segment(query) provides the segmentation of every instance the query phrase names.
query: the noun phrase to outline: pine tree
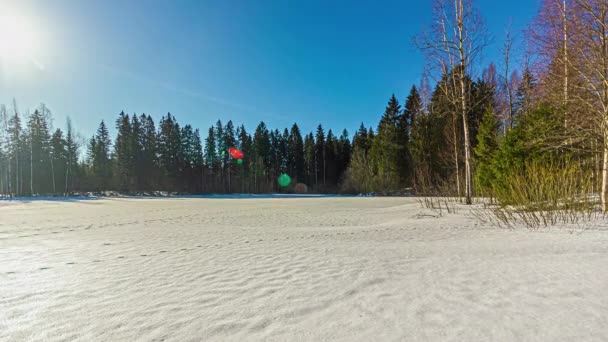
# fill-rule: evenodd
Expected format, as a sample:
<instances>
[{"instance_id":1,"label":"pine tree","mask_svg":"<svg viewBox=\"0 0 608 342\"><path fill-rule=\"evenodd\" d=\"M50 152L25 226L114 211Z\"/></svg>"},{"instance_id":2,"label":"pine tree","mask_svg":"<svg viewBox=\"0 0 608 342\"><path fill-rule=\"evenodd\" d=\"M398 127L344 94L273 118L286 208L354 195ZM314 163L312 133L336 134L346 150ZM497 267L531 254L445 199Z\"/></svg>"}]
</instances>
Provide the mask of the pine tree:
<instances>
[{"instance_id":1,"label":"pine tree","mask_svg":"<svg viewBox=\"0 0 608 342\"><path fill-rule=\"evenodd\" d=\"M495 108L494 102L495 94L495 89L493 85L481 79L480 79L472 85L473 91L472 89L471 109L468 116L469 130L472 138L471 145L474 151L477 144L477 137L480 124L486 112L489 107Z\"/></svg>"},{"instance_id":2,"label":"pine tree","mask_svg":"<svg viewBox=\"0 0 608 342\"><path fill-rule=\"evenodd\" d=\"M325 185L333 189L338 182L338 176L339 178L338 169L338 150L337 141L331 129L329 129L327 135L325 142L325 149L326 171L326 175L328 183Z\"/></svg>"},{"instance_id":3,"label":"pine tree","mask_svg":"<svg viewBox=\"0 0 608 342\"><path fill-rule=\"evenodd\" d=\"M150 115L141 114L139 121L141 125L141 131L139 135L141 150L140 167L143 180L142 188L149 191L158 189L158 179L159 173L157 155L157 134L154 121Z\"/></svg>"},{"instance_id":4,"label":"pine tree","mask_svg":"<svg viewBox=\"0 0 608 342\"><path fill-rule=\"evenodd\" d=\"M498 118L494 112L493 108L489 106L486 110L482 119L477 136L477 145L474 150L477 161L476 177L477 181L477 187L483 195L492 195L492 183L495 178L493 166L493 160L498 148L498 136L500 124Z\"/></svg>"},{"instance_id":5,"label":"pine tree","mask_svg":"<svg viewBox=\"0 0 608 342\"><path fill-rule=\"evenodd\" d=\"M9 192L17 196L21 195L23 192L23 178L24 174L23 169L23 155L25 151L23 143L21 120L15 104L14 106L14 113L8 121L7 136L7 149L8 157L10 160L8 167L9 171Z\"/></svg>"},{"instance_id":6,"label":"pine tree","mask_svg":"<svg viewBox=\"0 0 608 342\"><path fill-rule=\"evenodd\" d=\"M65 141L66 149L66 158L65 181L65 194L68 195L73 190L74 184L74 179L77 172L78 162L78 151L80 147L78 143L76 138L76 134L73 128L71 119L68 117L66 121L66 137Z\"/></svg>"},{"instance_id":7,"label":"pine tree","mask_svg":"<svg viewBox=\"0 0 608 342\"><path fill-rule=\"evenodd\" d=\"M225 126L223 132L222 142L225 153L224 156L224 163L227 175L227 189L229 193L232 192L231 184L232 178L232 165L231 158L228 152L229 149L236 146L236 140L234 127L233 123L230 119Z\"/></svg>"},{"instance_id":8,"label":"pine tree","mask_svg":"<svg viewBox=\"0 0 608 342\"><path fill-rule=\"evenodd\" d=\"M52 186L48 186L52 183L52 174L50 148L49 119L50 113L43 104L41 108L36 110L30 116L28 123L30 150L30 194L41 193L48 193L52 191Z\"/></svg>"},{"instance_id":9,"label":"pine tree","mask_svg":"<svg viewBox=\"0 0 608 342\"><path fill-rule=\"evenodd\" d=\"M296 181L301 182L306 182L306 176L304 146L304 142L298 125L294 123L290 131L288 149L289 149L290 163L289 171L292 176Z\"/></svg>"},{"instance_id":10,"label":"pine tree","mask_svg":"<svg viewBox=\"0 0 608 342\"><path fill-rule=\"evenodd\" d=\"M131 132L129 139L130 152L132 157L130 166L131 174L130 189L133 190L133 189L141 191L143 188L145 174L144 163L144 157L142 141L142 136L144 133L143 128L143 124L134 113L131 117Z\"/></svg>"},{"instance_id":11,"label":"pine tree","mask_svg":"<svg viewBox=\"0 0 608 342\"><path fill-rule=\"evenodd\" d=\"M270 149L269 153L270 155L270 161L269 176L270 180L275 179L279 176L280 172L279 168L280 166L280 154L279 147L281 136L278 130L270 130L269 138L270 140ZM272 182L272 192L276 191L276 183Z\"/></svg>"},{"instance_id":12,"label":"pine tree","mask_svg":"<svg viewBox=\"0 0 608 342\"><path fill-rule=\"evenodd\" d=\"M207 139L206 137L205 141L204 156L206 172L213 180L216 175L217 170L219 162L218 159L216 141L215 134L215 130L213 126L211 126L208 131ZM215 191L215 187L210 189L203 189L209 191Z\"/></svg>"},{"instance_id":13,"label":"pine tree","mask_svg":"<svg viewBox=\"0 0 608 342\"><path fill-rule=\"evenodd\" d=\"M238 131L238 140L239 149L243 152L244 156L240 171L241 171L241 192L245 192L246 190L245 186L247 185L247 191L251 191L250 172L252 160L254 160L252 157L253 150L252 147L252 139L245 129L244 125L241 125Z\"/></svg>"},{"instance_id":14,"label":"pine tree","mask_svg":"<svg viewBox=\"0 0 608 342\"><path fill-rule=\"evenodd\" d=\"M315 159L315 142L313 134L309 133L306 137L304 142L305 164L305 181L309 186L315 183L316 168Z\"/></svg>"},{"instance_id":15,"label":"pine tree","mask_svg":"<svg viewBox=\"0 0 608 342\"><path fill-rule=\"evenodd\" d=\"M339 182L341 177L342 177L348 168L350 164L352 151L352 146L349 137L348 130L344 129L339 139L338 144L338 172L337 176L338 176L337 182Z\"/></svg>"},{"instance_id":16,"label":"pine tree","mask_svg":"<svg viewBox=\"0 0 608 342\"><path fill-rule=\"evenodd\" d=\"M365 127L363 123L361 123L361 124L353 139L353 149L358 148L367 153L371 147L371 142L369 138L368 140L368 131L366 127Z\"/></svg>"},{"instance_id":17,"label":"pine tree","mask_svg":"<svg viewBox=\"0 0 608 342\"><path fill-rule=\"evenodd\" d=\"M180 137L181 149L183 152L182 168L184 171L184 177L188 183L192 175L195 164L196 153L194 149L194 131L191 125L186 124L181 128Z\"/></svg>"},{"instance_id":18,"label":"pine tree","mask_svg":"<svg viewBox=\"0 0 608 342\"><path fill-rule=\"evenodd\" d=\"M422 100L418 91L415 85L413 85L408 96L406 100L405 105L403 112L402 126L405 131L407 142L411 141L412 132L417 118L422 112Z\"/></svg>"},{"instance_id":19,"label":"pine tree","mask_svg":"<svg viewBox=\"0 0 608 342\"><path fill-rule=\"evenodd\" d=\"M419 193L423 193L429 190L428 188L437 185L441 180L446 179L447 175L446 170L450 169L442 155L446 149L444 134L445 130L445 116L432 112L421 112L416 118L412 130L412 135L410 145L410 150L412 155L413 167L414 186Z\"/></svg>"},{"instance_id":20,"label":"pine tree","mask_svg":"<svg viewBox=\"0 0 608 342\"><path fill-rule=\"evenodd\" d=\"M63 132L58 128L53 134L51 138L50 144L51 150L51 167L53 179L52 178L53 186L53 193L56 194L60 190L65 188L65 180L63 176L65 174L67 167L67 144L63 136Z\"/></svg>"},{"instance_id":21,"label":"pine tree","mask_svg":"<svg viewBox=\"0 0 608 342\"><path fill-rule=\"evenodd\" d=\"M191 157L191 161L196 171L192 180L192 184L198 184L198 186L193 186L193 188L202 191L202 181L204 164L203 159L203 150L201 138L199 129L195 129L193 136L193 145L192 150L193 154ZM200 182L196 180L201 180Z\"/></svg>"},{"instance_id":22,"label":"pine tree","mask_svg":"<svg viewBox=\"0 0 608 342\"><path fill-rule=\"evenodd\" d=\"M385 112L380 121L377 135L373 141L370 153L370 158L373 164L373 168L377 176L377 184L383 190L395 189L401 182L405 175L400 175L402 160L407 153L404 135L399 133L399 128L406 129L398 126L401 119L401 108L394 94L388 102Z\"/></svg>"},{"instance_id":23,"label":"pine tree","mask_svg":"<svg viewBox=\"0 0 608 342\"><path fill-rule=\"evenodd\" d=\"M117 184L120 190L127 191L131 190L131 179L134 173L134 162L135 156L131 142L133 130L129 116L122 111L116 121L116 125L117 133L114 145L114 165L116 169L114 174L117 180L116 184Z\"/></svg>"},{"instance_id":24,"label":"pine tree","mask_svg":"<svg viewBox=\"0 0 608 342\"><path fill-rule=\"evenodd\" d=\"M315 142L315 153L314 157L315 163L315 187L319 188L319 181L322 181L325 187L326 181L326 161L325 134L321 124L319 124L316 131Z\"/></svg>"},{"instance_id":25,"label":"pine tree","mask_svg":"<svg viewBox=\"0 0 608 342\"><path fill-rule=\"evenodd\" d=\"M158 128L159 130L157 142L158 142L158 153L160 165L163 175L166 177L165 188L171 191L178 191L181 187L181 177L183 169L183 153L181 141L181 131L178 123L169 112L166 117L162 117Z\"/></svg>"},{"instance_id":26,"label":"pine tree","mask_svg":"<svg viewBox=\"0 0 608 342\"><path fill-rule=\"evenodd\" d=\"M533 97L533 91L536 85L536 80L532 74L531 70L527 67L526 67L522 76L522 78L516 92L514 104L516 116L515 120L515 124L521 123L530 113L532 109Z\"/></svg>"},{"instance_id":27,"label":"pine tree","mask_svg":"<svg viewBox=\"0 0 608 342\"><path fill-rule=\"evenodd\" d=\"M269 182L271 182L269 178L270 174L271 162L270 134L264 122L261 122L256 129L253 138L253 150L255 159L253 164L254 180L254 188L256 192L265 191L269 191ZM261 186L263 180L263 189ZM274 182L270 184L274 185Z\"/></svg>"},{"instance_id":28,"label":"pine tree","mask_svg":"<svg viewBox=\"0 0 608 342\"><path fill-rule=\"evenodd\" d=\"M11 175L9 150L10 142L8 131L8 113L5 105L0 105L0 152L1 156L0 161L0 192L5 196L11 196L10 179Z\"/></svg>"},{"instance_id":29,"label":"pine tree","mask_svg":"<svg viewBox=\"0 0 608 342\"><path fill-rule=\"evenodd\" d=\"M99 126L95 137L91 139L89 147L92 169L95 181L95 188L98 190L108 190L111 184L112 174L111 145L111 139L107 128L104 121L102 120Z\"/></svg>"},{"instance_id":30,"label":"pine tree","mask_svg":"<svg viewBox=\"0 0 608 342\"><path fill-rule=\"evenodd\" d=\"M280 173L284 173L289 172L288 168L291 158L292 160L291 151L289 148L289 136L290 138L289 132L287 128L285 128L279 142L279 150L280 162L279 167ZM290 176L292 177L295 175L291 172Z\"/></svg>"}]
</instances>

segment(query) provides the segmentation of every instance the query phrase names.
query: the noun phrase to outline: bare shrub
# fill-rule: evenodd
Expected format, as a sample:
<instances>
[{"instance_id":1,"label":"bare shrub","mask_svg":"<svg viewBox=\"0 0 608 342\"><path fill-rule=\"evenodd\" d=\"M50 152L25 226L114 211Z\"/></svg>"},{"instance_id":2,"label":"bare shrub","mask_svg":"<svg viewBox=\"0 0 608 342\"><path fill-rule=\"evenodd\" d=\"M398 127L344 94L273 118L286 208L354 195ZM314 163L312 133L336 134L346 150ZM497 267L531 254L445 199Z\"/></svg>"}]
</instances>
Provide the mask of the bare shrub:
<instances>
[{"instance_id":1,"label":"bare shrub","mask_svg":"<svg viewBox=\"0 0 608 342\"><path fill-rule=\"evenodd\" d=\"M578 163L572 162L527 162L522 170L513 171L494 189L497 205L488 205L480 212L474 213L479 220L490 221L499 225L512 228L516 225L521 224L527 228L534 229L560 224L586 222L602 214L598 206L597 196L591 195L592 185L591 170L582 169Z\"/></svg>"}]
</instances>

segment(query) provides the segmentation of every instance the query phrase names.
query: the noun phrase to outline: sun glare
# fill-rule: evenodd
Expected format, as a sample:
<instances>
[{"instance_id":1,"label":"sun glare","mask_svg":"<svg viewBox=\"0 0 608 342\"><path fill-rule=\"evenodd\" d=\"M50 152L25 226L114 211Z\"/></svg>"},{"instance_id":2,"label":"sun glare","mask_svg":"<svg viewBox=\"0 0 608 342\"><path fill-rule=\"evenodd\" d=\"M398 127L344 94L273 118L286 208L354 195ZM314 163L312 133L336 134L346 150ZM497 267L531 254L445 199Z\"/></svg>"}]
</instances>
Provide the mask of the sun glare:
<instances>
[{"instance_id":1,"label":"sun glare","mask_svg":"<svg viewBox=\"0 0 608 342\"><path fill-rule=\"evenodd\" d=\"M15 13L0 13L0 61L11 64L16 63L32 63L40 68L40 64L36 57L37 47L39 43L31 22L28 18Z\"/></svg>"}]
</instances>

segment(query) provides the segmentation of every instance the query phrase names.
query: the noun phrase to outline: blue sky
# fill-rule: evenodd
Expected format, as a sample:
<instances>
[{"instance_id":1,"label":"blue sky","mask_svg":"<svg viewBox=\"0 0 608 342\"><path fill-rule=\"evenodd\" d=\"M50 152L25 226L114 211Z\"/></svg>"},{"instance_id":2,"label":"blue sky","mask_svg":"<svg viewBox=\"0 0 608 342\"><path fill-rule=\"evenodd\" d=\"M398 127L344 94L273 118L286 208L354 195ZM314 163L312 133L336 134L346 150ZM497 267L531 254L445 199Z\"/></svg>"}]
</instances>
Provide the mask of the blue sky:
<instances>
[{"instance_id":1,"label":"blue sky","mask_svg":"<svg viewBox=\"0 0 608 342\"><path fill-rule=\"evenodd\" d=\"M411 43L411 38L431 22L431 1L332 1L326 0L240 1L224 0L212 1L110 0L100 1L54 0L4 0L0 6L0 12L17 13L28 21L38 40L34 59L44 68L36 67L34 63L14 65L3 64L0 70L0 103L9 104L15 97L21 110L33 109L43 101L55 115L55 126L63 127L66 115L72 117L76 127L85 136L91 135L102 118L112 123L119 111L150 114L157 120L169 111L183 124L189 123L203 132L218 119L244 123L250 133L262 119L272 128L285 128L297 121L303 131L311 131L320 123L336 132L346 128L352 133L360 123L376 125L390 95L394 92L402 103L412 84L418 83L424 66L424 57ZM539 0L477 0L476 4L494 38L494 44L486 49L484 62L499 61L505 28L510 21L516 38L536 13Z\"/></svg>"}]
</instances>

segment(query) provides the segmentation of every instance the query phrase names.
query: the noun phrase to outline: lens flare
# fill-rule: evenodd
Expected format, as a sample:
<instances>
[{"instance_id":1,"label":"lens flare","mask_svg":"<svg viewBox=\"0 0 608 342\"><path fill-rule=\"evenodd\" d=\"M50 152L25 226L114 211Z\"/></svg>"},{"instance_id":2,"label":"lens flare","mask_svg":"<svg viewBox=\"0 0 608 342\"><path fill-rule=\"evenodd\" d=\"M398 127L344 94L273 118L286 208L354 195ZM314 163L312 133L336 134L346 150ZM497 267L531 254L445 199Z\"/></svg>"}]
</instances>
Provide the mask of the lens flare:
<instances>
[{"instance_id":1,"label":"lens flare","mask_svg":"<svg viewBox=\"0 0 608 342\"><path fill-rule=\"evenodd\" d=\"M291 178L289 175L285 174L281 174L278 178L278 184L282 187L286 187L290 185L291 183Z\"/></svg>"}]
</instances>

